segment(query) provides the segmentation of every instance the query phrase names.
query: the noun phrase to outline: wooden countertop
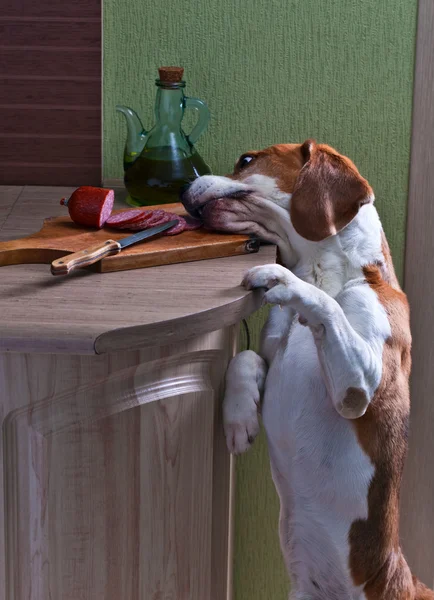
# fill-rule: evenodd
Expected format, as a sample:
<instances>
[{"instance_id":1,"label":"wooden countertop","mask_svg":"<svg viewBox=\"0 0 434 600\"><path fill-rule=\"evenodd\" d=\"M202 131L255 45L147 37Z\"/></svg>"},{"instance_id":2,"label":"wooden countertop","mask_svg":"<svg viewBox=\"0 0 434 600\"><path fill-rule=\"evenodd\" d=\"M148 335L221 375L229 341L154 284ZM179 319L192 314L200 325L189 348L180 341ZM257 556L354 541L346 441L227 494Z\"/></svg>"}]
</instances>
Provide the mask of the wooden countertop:
<instances>
[{"instance_id":1,"label":"wooden countertop","mask_svg":"<svg viewBox=\"0 0 434 600\"><path fill-rule=\"evenodd\" d=\"M253 266L275 262L275 246L264 246L255 254L104 274L82 271L64 278L53 278L48 265L22 265L2 267L0 271L0 351L84 354L98 354L125 349L169 344L236 323L259 307L260 299L258 295L244 290L239 285L244 271ZM73 187L0 186L0 241L23 237L40 229L44 217L64 215L64 208L59 205L59 198L71 194Z\"/></svg>"}]
</instances>

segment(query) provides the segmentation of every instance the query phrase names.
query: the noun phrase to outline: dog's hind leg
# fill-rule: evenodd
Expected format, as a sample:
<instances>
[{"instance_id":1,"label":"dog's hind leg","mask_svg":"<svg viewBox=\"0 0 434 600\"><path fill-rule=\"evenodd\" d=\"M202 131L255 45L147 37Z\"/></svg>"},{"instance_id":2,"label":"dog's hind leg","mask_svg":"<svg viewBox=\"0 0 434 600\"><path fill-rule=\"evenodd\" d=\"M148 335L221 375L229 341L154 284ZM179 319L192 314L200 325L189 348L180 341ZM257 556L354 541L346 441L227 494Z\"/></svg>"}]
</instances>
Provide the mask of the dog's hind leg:
<instances>
[{"instance_id":1,"label":"dog's hind leg","mask_svg":"<svg viewBox=\"0 0 434 600\"><path fill-rule=\"evenodd\" d=\"M260 349L260 354L266 361L269 366L270 366L283 340L287 339L290 332L292 323L296 312L291 307L285 306L272 306L269 313L268 319L261 332Z\"/></svg>"},{"instance_id":2,"label":"dog's hind leg","mask_svg":"<svg viewBox=\"0 0 434 600\"><path fill-rule=\"evenodd\" d=\"M227 444L230 452L239 454L249 449L259 431L258 410L267 372L267 367L265 361L253 351L247 350L236 355L230 363L226 375L226 388L223 407L224 426Z\"/></svg>"}]
</instances>

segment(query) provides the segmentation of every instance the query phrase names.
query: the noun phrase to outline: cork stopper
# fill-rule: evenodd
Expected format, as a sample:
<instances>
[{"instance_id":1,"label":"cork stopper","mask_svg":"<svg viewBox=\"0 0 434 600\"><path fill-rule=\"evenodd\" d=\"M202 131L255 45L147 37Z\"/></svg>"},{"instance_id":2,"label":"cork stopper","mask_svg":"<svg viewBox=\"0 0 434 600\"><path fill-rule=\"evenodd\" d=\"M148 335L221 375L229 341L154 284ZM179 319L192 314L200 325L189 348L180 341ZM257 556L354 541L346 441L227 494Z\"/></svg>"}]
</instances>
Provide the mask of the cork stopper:
<instances>
[{"instance_id":1,"label":"cork stopper","mask_svg":"<svg viewBox=\"0 0 434 600\"><path fill-rule=\"evenodd\" d=\"M175 67L162 67L158 68L160 80L161 83L180 83L182 80L184 68L180 67Z\"/></svg>"}]
</instances>

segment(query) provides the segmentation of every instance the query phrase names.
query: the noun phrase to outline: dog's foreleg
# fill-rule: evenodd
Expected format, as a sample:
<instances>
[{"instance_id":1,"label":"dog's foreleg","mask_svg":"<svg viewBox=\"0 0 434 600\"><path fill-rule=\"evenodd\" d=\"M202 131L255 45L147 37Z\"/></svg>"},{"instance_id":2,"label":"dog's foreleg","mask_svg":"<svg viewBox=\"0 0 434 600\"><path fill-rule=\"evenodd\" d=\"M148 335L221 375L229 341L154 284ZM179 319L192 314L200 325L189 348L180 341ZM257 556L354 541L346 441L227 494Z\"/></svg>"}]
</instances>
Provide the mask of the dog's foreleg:
<instances>
[{"instance_id":1,"label":"dog's foreleg","mask_svg":"<svg viewBox=\"0 0 434 600\"><path fill-rule=\"evenodd\" d=\"M358 418L364 414L381 380L382 368L382 354L385 341L390 335L390 328L386 313L378 301L374 292L363 282L349 289L347 296L339 303L323 291L297 277L287 269L278 265L266 265L251 269L246 275L243 282L248 289L257 288L265 288L264 301L268 303L290 306L298 313L300 322L310 327L315 340L325 382L336 410L345 418Z\"/></svg>"},{"instance_id":2,"label":"dog's foreleg","mask_svg":"<svg viewBox=\"0 0 434 600\"><path fill-rule=\"evenodd\" d=\"M259 431L258 411L266 377L267 367L265 362L258 354L248 349L236 355L230 363L226 375L226 386L223 407L224 428L228 448L231 453L239 454L249 449Z\"/></svg>"}]
</instances>

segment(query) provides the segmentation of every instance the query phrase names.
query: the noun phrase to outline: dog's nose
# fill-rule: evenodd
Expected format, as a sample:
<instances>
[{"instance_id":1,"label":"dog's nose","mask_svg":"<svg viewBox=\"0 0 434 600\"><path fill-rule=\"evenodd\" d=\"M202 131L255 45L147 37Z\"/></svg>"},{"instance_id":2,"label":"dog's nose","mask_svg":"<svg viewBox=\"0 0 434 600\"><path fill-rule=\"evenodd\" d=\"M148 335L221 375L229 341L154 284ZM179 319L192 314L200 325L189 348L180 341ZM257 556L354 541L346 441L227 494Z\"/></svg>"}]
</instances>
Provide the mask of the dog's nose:
<instances>
[{"instance_id":1,"label":"dog's nose","mask_svg":"<svg viewBox=\"0 0 434 600\"><path fill-rule=\"evenodd\" d=\"M190 182L183 185L179 190L179 199L182 203L189 214L196 219L200 219L201 215L200 209L196 208L192 206L191 199L187 196L187 192L191 186L191 182Z\"/></svg>"}]
</instances>

